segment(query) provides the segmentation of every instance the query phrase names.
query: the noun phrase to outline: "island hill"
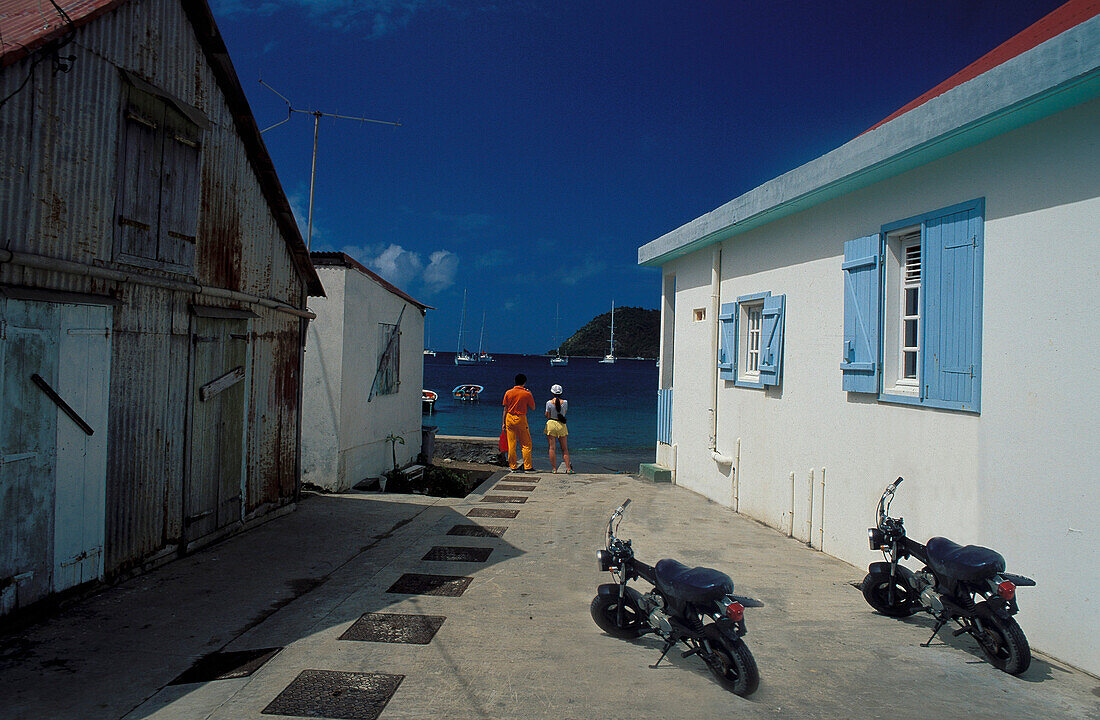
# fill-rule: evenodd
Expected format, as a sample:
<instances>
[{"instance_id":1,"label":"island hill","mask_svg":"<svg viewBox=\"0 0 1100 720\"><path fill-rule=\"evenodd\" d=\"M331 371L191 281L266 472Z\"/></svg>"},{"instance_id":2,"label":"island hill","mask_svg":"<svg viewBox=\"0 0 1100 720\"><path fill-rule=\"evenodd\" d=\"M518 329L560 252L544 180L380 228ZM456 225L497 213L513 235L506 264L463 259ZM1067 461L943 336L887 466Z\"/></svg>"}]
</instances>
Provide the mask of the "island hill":
<instances>
[{"instance_id":1,"label":"island hill","mask_svg":"<svg viewBox=\"0 0 1100 720\"><path fill-rule=\"evenodd\" d=\"M646 309L638 307L616 307L615 312L615 356L622 358L639 358L656 359L659 350L660 310ZM611 311L595 317L561 344L561 355L570 356L604 357L609 350ZM547 354L553 355L556 349L552 348Z\"/></svg>"}]
</instances>

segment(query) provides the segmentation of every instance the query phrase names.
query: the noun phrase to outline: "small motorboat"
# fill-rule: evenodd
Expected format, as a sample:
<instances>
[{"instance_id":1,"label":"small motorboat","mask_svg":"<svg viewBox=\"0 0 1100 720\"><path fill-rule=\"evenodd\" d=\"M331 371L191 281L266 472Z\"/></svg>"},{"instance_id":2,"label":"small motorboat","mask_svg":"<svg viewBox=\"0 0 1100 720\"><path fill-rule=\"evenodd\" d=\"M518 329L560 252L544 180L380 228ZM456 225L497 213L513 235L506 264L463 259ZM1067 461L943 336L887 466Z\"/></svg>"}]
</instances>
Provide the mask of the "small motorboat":
<instances>
[{"instance_id":1,"label":"small motorboat","mask_svg":"<svg viewBox=\"0 0 1100 720\"><path fill-rule=\"evenodd\" d=\"M455 387L452 391L454 399L466 402L475 402L479 400L479 394L485 390L483 386L475 384L464 384Z\"/></svg>"},{"instance_id":2,"label":"small motorboat","mask_svg":"<svg viewBox=\"0 0 1100 720\"><path fill-rule=\"evenodd\" d=\"M434 410L434 405L439 395L434 391L425 389L422 389L422 413L428 414L432 414Z\"/></svg>"}]
</instances>

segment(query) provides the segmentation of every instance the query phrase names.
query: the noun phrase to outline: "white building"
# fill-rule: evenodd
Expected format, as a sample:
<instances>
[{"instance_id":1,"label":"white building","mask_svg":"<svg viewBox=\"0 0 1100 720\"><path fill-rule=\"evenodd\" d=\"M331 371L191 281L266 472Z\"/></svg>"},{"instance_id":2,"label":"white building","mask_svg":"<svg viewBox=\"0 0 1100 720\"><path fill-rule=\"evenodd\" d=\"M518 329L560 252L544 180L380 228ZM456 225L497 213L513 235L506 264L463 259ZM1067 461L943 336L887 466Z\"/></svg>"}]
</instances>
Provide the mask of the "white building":
<instances>
[{"instance_id":1,"label":"white building","mask_svg":"<svg viewBox=\"0 0 1100 720\"><path fill-rule=\"evenodd\" d=\"M369 477L377 477L393 467L393 449L399 466L405 466L421 452L421 396L423 372L424 315L428 306L418 302L342 252L312 252L311 256L328 296L309 305L318 317L309 327L305 356L302 450L303 482L334 491L346 490ZM390 435L401 437L404 441L391 448Z\"/></svg>"},{"instance_id":2,"label":"white building","mask_svg":"<svg viewBox=\"0 0 1100 720\"><path fill-rule=\"evenodd\" d=\"M939 535L994 548L1005 556L1010 570L1036 578L1039 587L1021 591L1021 624L1035 648L1093 673L1100 672L1099 622L1087 578L1100 564L1100 444L1095 440L1100 413L1093 384L1100 375L1100 292L1100 21L1095 4L1072 1L856 139L640 247L639 263L663 268L659 463L673 470L675 482L861 567L873 561L865 535L882 488L899 475L907 478L893 506L915 539Z\"/></svg>"}]
</instances>

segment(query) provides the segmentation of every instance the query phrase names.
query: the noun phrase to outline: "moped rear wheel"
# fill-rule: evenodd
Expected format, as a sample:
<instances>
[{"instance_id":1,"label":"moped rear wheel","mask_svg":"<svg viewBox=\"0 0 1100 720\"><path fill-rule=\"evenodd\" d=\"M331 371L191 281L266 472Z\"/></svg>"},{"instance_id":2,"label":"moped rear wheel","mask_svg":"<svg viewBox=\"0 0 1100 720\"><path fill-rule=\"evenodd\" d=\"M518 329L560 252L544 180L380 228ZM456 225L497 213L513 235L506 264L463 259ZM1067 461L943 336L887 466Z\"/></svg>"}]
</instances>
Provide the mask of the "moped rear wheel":
<instances>
[{"instance_id":1,"label":"moped rear wheel","mask_svg":"<svg viewBox=\"0 0 1100 720\"><path fill-rule=\"evenodd\" d=\"M900 576L892 578L888 573L872 572L864 578L861 589L864 597L868 604L880 613L892 617L907 617L918 611L920 606L916 599L915 593ZM893 584L893 603L890 598L890 588Z\"/></svg>"},{"instance_id":2,"label":"moped rear wheel","mask_svg":"<svg viewBox=\"0 0 1100 720\"><path fill-rule=\"evenodd\" d=\"M620 598L604 595L597 595L590 604L590 611L594 622L603 630L611 636L622 639L630 639L639 637L646 624L644 616L628 594L622 602L622 623L619 622L619 610Z\"/></svg>"},{"instance_id":3,"label":"moped rear wheel","mask_svg":"<svg viewBox=\"0 0 1100 720\"><path fill-rule=\"evenodd\" d=\"M971 631L992 666L1009 674L1018 675L1026 671L1030 665L1031 657L1029 644L1023 632L1013 617L1003 618L984 604L978 606L977 615L984 629L979 631L975 626Z\"/></svg>"},{"instance_id":4,"label":"moped rear wheel","mask_svg":"<svg viewBox=\"0 0 1100 720\"><path fill-rule=\"evenodd\" d=\"M742 640L731 641L720 633L716 625L711 624L704 627L704 636L713 650L712 658L702 655L721 686L739 696L747 696L756 691L759 685L759 672L754 658L748 648Z\"/></svg>"}]
</instances>

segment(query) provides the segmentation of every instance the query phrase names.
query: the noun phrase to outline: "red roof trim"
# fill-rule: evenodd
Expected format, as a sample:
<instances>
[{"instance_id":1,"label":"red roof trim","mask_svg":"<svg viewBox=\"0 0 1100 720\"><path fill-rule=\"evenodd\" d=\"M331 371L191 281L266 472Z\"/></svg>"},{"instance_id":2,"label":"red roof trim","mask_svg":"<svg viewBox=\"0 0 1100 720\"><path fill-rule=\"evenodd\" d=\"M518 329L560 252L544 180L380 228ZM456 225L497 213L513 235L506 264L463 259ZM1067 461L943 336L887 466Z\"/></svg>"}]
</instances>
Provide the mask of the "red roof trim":
<instances>
[{"instance_id":1,"label":"red roof trim","mask_svg":"<svg viewBox=\"0 0 1100 720\"><path fill-rule=\"evenodd\" d=\"M390 292L422 309L435 309L416 300L344 252L335 252L313 251L309 254L315 266L342 266L360 271L377 282Z\"/></svg>"},{"instance_id":2,"label":"red roof trim","mask_svg":"<svg viewBox=\"0 0 1100 720\"><path fill-rule=\"evenodd\" d=\"M26 0L0 0L0 20L3 24L2 44L0 44L0 68L10 65L29 55L38 49L63 36L71 28L50 4L31 3ZM72 21L72 29L78 28L113 10L128 0L61 0L59 4Z\"/></svg>"},{"instance_id":3,"label":"red roof trim","mask_svg":"<svg viewBox=\"0 0 1100 720\"><path fill-rule=\"evenodd\" d=\"M897 118L960 85L1034 48L1040 44L1100 14L1100 0L1071 0L1061 6L933 88L896 111L864 132L869 132Z\"/></svg>"}]
</instances>

